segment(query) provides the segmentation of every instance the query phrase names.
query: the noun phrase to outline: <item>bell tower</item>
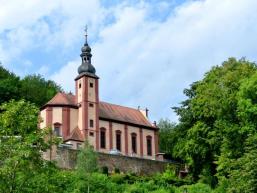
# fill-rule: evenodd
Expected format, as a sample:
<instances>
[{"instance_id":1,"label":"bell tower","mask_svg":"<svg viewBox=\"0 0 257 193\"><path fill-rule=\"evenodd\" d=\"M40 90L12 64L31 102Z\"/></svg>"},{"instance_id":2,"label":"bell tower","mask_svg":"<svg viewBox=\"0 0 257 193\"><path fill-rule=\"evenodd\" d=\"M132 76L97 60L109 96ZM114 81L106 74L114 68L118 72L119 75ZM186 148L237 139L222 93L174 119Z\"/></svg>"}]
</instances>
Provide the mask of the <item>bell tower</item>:
<instances>
[{"instance_id":1,"label":"bell tower","mask_svg":"<svg viewBox=\"0 0 257 193\"><path fill-rule=\"evenodd\" d=\"M85 42L81 50L81 64L78 68L78 75L75 79L76 93L76 97L77 103L79 107L78 112L78 126L84 135L84 137L89 143L91 145L97 150L99 149L99 92L98 83L99 77L95 73L97 72L91 62L92 55L90 46L88 45L87 38L87 28L85 31Z\"/></svg>"}]
</instances>

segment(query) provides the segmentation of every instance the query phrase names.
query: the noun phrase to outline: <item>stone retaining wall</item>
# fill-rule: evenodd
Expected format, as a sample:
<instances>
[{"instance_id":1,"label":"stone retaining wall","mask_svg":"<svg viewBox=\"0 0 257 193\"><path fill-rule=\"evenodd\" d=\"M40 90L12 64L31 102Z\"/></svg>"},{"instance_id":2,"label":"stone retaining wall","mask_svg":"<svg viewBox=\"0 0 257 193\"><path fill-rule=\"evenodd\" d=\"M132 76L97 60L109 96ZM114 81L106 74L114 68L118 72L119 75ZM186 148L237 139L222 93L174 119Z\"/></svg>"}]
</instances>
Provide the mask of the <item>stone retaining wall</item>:
<instances>
[{"instance_id":1,"label":"stone retaining wall","mask_svg":"<svg viewBox=\"0 0 257 193\"><path fill-rule=\"evenodd\" d=\"M133 173L141 175L150 175L163 172L168 165L172 165L178 168L179 169L181 164L164 161L152 160L134 157L125 156L121 155L114 155L102 153L98 153L98 163L99 167L107 167L109 172L114 172L115 169L117 169L121 172L126 173ZM66 149L62 148L58 148L55 160L56 161L58 166L62 168L71 169L75 168L77 153L78 155L78 150Z\"/></svg>"}]
</instances>

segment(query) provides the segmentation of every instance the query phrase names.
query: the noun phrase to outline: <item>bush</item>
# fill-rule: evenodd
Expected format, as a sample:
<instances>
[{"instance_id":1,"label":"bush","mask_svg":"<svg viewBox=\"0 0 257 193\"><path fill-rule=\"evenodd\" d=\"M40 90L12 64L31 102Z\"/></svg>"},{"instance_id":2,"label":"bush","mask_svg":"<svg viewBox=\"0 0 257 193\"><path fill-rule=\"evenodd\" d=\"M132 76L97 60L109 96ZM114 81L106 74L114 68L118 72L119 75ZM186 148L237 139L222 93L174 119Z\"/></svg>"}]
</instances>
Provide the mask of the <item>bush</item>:
<instances>
[{"instance_id":1,"label":"bush","mask_svg":"<svg viewBox=\"0 0 257 193\"><path fill-rule=\"evenodd\" d=\"M180 186L185 185L189 185L193 182L187 179L181 179L177 177L176 172L176 168L174 167L168 167L163 174L158 174L153 177L155 183L161 186L166 186L171 185L179 187Z\"/></svg>"},{"instance_id":2,"label":"bush","mask_svg":"<svg viewBox=\"0 0 257 193\"><path fill-rule=\"evenodd\" d=\"M143 186L142 188L142 184L137 183L132 185L127 186L125 192L123 193L145 193L146 191L146 190Z\"/></svg>"},{"instance_id":3,"label":"bush","mask_svg":"<svg viewBox=\"0 0 257 193\"><path fill-rule=\"evenodd\" d=\"M124 176L126 175L122 174L114 174L110 176L110 179L113 183L120 184L124 183Z\"/></svg>"},{"instance_id":4,"label":"bush","mask_svg":"<svg viewBox=\"0 0 257 193\"><path fill-rule=\"evenodd\" d=\"M160 189L149 192L150 193L175 193L175 188L173 187L169 187L171 188L160 188Z\"/></svg>"},{"instance_id":5,"label":"bush","mask_svg":"<svg viewBox=\"0 0 257 193\"><path fill-rule=\"evenodd\" d=\"M217 188L213 190L213 193L226 193L230 192L228 190L229 186L231 186L231 183L227 178L223 177L219 177L219 182L217 187L215 187Z\"/></svg>"},{"instance_id":6,"label":"bush","mask_svg":"<svg viewBox=\"0 0 257 193\"><path fill-rule=\"evenodd\" d=\"M107 166L103 166L102 169L102 173L108 175L108 167Z\"/></svg>"},{"instance_id":7,"label":"bush","mask_svg":"<svg viewBox=\"0 0 257 193\"><path fill-rule=\"evenodd\" d=\"M115 168L114 171L114 173L120 173L120 172L119 168Z\"/></svg>"},{"instance_id":8,"label":"bush","mask_svg":"<svg viewBox=\"0 0 257 193\"><path fill-rule=\"evenodd\" d=\"M186 189L188 193L211 193L212 191L211 187L208 185L201 183L195 183L197 184L182 186L177 189L175 193L183 193L185 192L185 188Z\"/></svg>"}]
</instances>

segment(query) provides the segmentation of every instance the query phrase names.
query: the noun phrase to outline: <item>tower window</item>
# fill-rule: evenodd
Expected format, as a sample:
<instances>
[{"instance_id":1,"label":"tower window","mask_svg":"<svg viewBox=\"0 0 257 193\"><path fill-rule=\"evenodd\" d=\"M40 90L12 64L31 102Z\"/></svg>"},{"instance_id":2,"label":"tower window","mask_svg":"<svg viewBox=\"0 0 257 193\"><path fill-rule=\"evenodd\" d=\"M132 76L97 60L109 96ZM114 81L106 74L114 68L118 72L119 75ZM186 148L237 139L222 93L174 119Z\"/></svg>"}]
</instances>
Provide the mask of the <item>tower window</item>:
<instances>
[{"instance_id":1,"label":"tower window","mask_svg":"<svg viewBox=\"0 0 257 193\"><path fill-rule=\"evenodd\" d=\"M90 127L94 127L94 122L91 118L90 123Z\"/></svg>"},{"instance_id":2,"label":"tower window","mask_svg":"<svg viewBox=\"0 0 257 193\"><path fill-rule=\"evenodd\" d=\"M81 83L79 83L79 88L81 88Z\"/></svg>"},{"instance_id":3,"label":"tower window","mask_svg":"<svg viewBox=\"0 0 257 193\"><path fill-rule=\"evenodd\" d=\"M100 133L100 147L104 149L106 148L106 132L105 128L101 128Z\"/></svg>"},{"instance_id":4,"label":"tower window","mask_svg":"<svg viewBox=\"0 0 257 193\"><path fill-rule=\"evenodd\" d=\"M121 151L121 131L116 131L116 149L120 151Z\"/></svg>"},{"instance_id":5,"label":"tower window","mask_svg":"<svg viewBox=\"0 0 257 193\"><path fill-rule=\"evenodd\" d=\"M152 156L152 137L151 136L147 136L147 154L148 156Z\"/></svg>"},{"instance_id":6,"label":"tower window","mask_svg":"<svg viewBox=\"0 0 257 193\"><path fill-rule=\"evenodd\" d=\"M93 88L93 83L90 83L90 87Z\"/></svg>"},{"instance_id":7,"label":"tower window","mask_svg":"<svg viewBox=\"0 0 257 193\"><path fill-rule=\"evenodd\" d=\"M94 132L90 132L89 135L93 137L94 136Z\"/></svg>"},{"instance_id":8,"label":"tower window","mask_svg":"<svg viewBox=\"0 0 257 193\"><path fill-rule=\"evenodd\" d=\"M93 103L89 103L89 104L90 107L94 107L94 104Z\"/></svg>"},{"instance_id":9,"label":"tower window","mask_svg":"<svg viewBox=\"0 0 257 193\"><path fill-rule=\"evenodd\" d=\"M132 153L137 153L137 143L136 139L137 141L137 137L136 133L132 133L131 136L131 141L132 149Z\"/></svg>"}]
</instances>

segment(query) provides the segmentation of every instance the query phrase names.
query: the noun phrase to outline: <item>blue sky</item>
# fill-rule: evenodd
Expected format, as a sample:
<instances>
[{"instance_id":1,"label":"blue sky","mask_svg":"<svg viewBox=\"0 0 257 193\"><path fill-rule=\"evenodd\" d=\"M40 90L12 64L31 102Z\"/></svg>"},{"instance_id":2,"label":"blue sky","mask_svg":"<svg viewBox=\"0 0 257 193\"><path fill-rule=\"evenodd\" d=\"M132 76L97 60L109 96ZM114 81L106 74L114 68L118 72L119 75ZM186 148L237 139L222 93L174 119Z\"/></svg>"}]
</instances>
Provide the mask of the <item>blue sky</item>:
<instances>
[{"instance_id":1,"label":"blue sky","mask_svg":"<svg viewBox=\"0 0 257 193\"><path fill-rule=\"evenodd\" d=\"M170 107L178 105L184 99L183 90L193 82L202 78L204 74L211 66L220 64L229 57L239 58L244 57L255 62L257 58L257 0L251 0L140 0L112 0L75 0L71 1L57 0L53 1L39 0L28 0L24 1L14 0L0 0L0 60L5 67L23 77L28 74L41 74L47 79L52 79L62 86L67 92L74 90L74 78L77 74L77 68L80 64L80 49L84 41L83 32L84 27L87 23L89 30L89 42L92 48L94 65L100 78L100 96L103 101L134 107L149 108L152 121L167 117L176 122L177 117L172 111Z\"/></svg>"}]
</instances>

